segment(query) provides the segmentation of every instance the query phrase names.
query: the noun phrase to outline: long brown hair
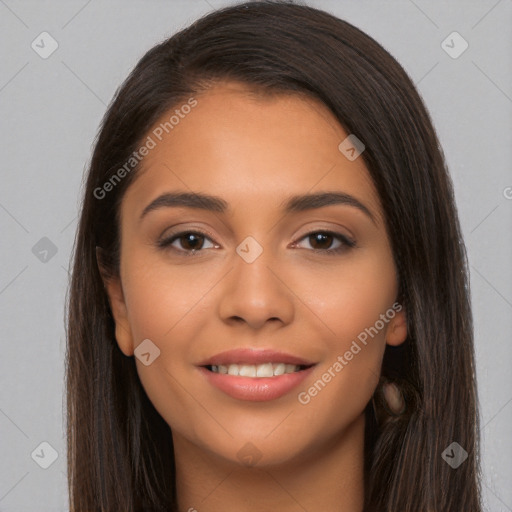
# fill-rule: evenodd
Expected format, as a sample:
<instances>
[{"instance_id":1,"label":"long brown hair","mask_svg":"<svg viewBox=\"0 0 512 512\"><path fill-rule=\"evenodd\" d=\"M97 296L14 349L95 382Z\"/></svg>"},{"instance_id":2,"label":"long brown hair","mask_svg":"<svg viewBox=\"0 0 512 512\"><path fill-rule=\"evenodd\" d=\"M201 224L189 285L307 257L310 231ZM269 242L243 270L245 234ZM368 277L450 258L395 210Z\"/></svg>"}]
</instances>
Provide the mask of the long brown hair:
<instances>
[{"instance_id":1,"label":"long brown hair","mask_svg":"<svg viewBox=\"0 0 512 512\"><path fill-rule=\"evenodd\" d=\"M472 325L466 255L454 201L452 183L429 115L407 73L377 42L352 25L316 8L285 1L257 1L239 4L210 13L146 53L117 92L103 119L88 172L75 248L68 308L68 336L66 370L69 500L71 512L125 512L177 510L173 450L171 429L151 404L139 380L134 360L123 355L115 341L114 324L97 262L97 247L101 248L105 269L116 276L119 269L119 206L125 192L137 173L137 165L119 179L119 171L145 138L150 128L163 114L219 80L238 80L267 93L304 93L322 101L331 110L347 133L354 133L367 146L362 156L380 197L399 278L400 299L407 312L408 338L400 348L387 347L381 374L402 388L407 402L406 413L377 422L372 406L367 407L365 458L365 511L415 512L480 511L477 408ZM457 469L451 468L441 453L455 441L468 453L468 457ZM109 181L114 184L106 194L102 186Z\"/></svg>"}]
</instances>

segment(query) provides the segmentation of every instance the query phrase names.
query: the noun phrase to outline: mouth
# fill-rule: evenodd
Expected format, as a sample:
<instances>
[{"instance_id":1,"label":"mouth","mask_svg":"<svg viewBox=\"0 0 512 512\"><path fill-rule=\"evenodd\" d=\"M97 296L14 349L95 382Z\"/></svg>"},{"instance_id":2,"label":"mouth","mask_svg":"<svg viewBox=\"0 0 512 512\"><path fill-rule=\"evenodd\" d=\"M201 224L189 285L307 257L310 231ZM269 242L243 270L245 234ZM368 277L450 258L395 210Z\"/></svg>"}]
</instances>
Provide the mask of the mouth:
<instances>
[{"instance_id":1,"label":"mouth","mask_svg":"<svg viewBox=\"0 0 512 512\"><path fill-rule=\"evenodd\" d=\"M259 402L273 400L288 395L313 373L316 363L293 355L266 349L236 349L218 354L204 361L198 365L198 370L208 384L237 400Z\"/></svg>"},{"instance_id":2,"label":"mouth","mask_svg":"<svg viewBox=\"0 0 512 512\"><path fill-rule=\"evenodd\" d=\"M276 363L268 362L267 363L255 365L256 364L244 364L242 363L232 364L206 365L203 367L213 373L235 376L247 377L256 379L261 378L270 378L288 374L296 373L307 369L314 365L300 365L280 362Z\"/></svg>"}]
</instances>

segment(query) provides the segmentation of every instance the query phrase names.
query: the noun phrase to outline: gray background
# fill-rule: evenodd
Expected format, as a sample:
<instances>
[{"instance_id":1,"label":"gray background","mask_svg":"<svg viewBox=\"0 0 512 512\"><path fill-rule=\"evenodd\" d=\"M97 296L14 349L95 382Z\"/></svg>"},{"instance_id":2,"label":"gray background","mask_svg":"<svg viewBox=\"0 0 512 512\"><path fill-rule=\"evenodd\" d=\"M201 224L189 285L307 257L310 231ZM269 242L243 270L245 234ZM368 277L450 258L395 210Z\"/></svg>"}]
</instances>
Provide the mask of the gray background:
<instances>
[{"instance_id":1,"label":"gray background","mask_svg":"<svg viewBox=\"0 0 512 512\"><path fill-rule=\"evenodd\" d=\"M0 0L0 60L1 156L0 223L2 236L0 275L1 348L0 375L0 511L67 511L63 386L65 341L63 311L67 284L69 258L75 231L81 182L99 123L112 94L136 62L151 46L208 11L232 3L214 0L32 1ZM414 80L432 115L449 164L471 266L471 288L474 311L484 473L483 487L487 511L512 511L511 461L512 389L512 265L512 172L511 116L512 106L512 1L354 1L310 1L365 30L395 56ZM60 46L45 60L30 46L44 30L50 33ZM454 60L440 45L455 30L470 44L467 50ZM55 449L59 457L45 470L36 463L50 462L50 449L39 446L44 440ZM460 41L446 43L460 50Z\"/></svg>"}]
</instances>

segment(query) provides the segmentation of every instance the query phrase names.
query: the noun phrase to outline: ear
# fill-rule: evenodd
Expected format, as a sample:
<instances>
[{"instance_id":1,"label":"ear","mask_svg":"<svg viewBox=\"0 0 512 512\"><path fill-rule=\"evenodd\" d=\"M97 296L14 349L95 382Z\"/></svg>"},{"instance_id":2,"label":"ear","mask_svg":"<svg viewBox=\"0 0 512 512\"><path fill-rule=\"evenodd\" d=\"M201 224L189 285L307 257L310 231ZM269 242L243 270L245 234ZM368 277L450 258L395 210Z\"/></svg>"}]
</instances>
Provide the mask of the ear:
<instances>
[{"instance_id":1,"label":"ear","mask_svg":"<svg viewBox=\"0 0 512 512\"><path fill-rule=\"evenodd\" d=\"M394 317L390 321L387 327L386 336L386 344L393 346L397 346L401 344L406 340L407 336L407 323L406 312L404 307L400 305L400 310L395 309L396 313Z\"/></svg>"},{"instance_id":2,"label":"ear","mask_svg":"<svg viewBox=\"0 0 512 512\"><path fill-rule=\"evenodd\" d=\"M134 347L133 338L130 326L128 314L120 277L111 275L102 263L102 249L97 246L96 251L98 267L102 278L105 290L107 294L110 306L115 322L115 335L117 343L121 351L127 356L132 356L134 353Z\"/></svg>"}]
</instances>

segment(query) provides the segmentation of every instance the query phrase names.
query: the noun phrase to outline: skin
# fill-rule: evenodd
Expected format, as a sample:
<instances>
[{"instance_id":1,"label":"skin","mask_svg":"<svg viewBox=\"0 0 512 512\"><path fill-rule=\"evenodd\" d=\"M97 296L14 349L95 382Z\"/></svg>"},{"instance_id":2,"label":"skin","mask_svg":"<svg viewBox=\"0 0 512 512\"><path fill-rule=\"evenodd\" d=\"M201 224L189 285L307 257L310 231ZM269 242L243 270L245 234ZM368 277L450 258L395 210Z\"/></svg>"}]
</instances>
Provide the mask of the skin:
<instances>
[{"instance_id":1,"label":"skin","mask_svg":"<svg viewBox=\"0 0 512 512\"><path fill-rule=\"evenodd\" d=\"M129 357L144 339L150 339L160 350L160 356L147 367L136 357L137 371L150 400L172 429L175 448L177 491L180 511L286 511L321 510L362 511L363 502L364 411L377 385L385 344L399 345L407 336L404 310L396 314L306 406L298 402L297 393L309 389L350 347L352 342L395 303L398 289L397 276L379 200L362 157L350 162L337 147L348 135L323 103L297 95L259 96L242 84L225 81L197 96L198 105L145 157L142 170L123 196L121 207L121 276L106 283L116 325L116 337L120 350ZM312 374L295 390L273 401L255 402L233 399L208 383L197 370L198 363L222 351L240 347L271 348L317 362ZM179 207L160 207L141 217L144 208L163 192L207 192L228 201L231 211L224 213ZM284 215L281 206L290 195L334 191L352 195L368 208L375 220L351 205L335 205ZM356 239L356 246L333 255L324 251L342 245L335 237L316 245L308 234L321 232L324 228ZM200 249L193 256L184 236L163 249L157 245L159 240L186 231L208 231L212 236L198 239ZM249 264L234 250L249 235L263 247L262 255ZM236 454L250 441L250 451L261 458L254 467L244 465Z\"/></svg>"}]
</instances>

